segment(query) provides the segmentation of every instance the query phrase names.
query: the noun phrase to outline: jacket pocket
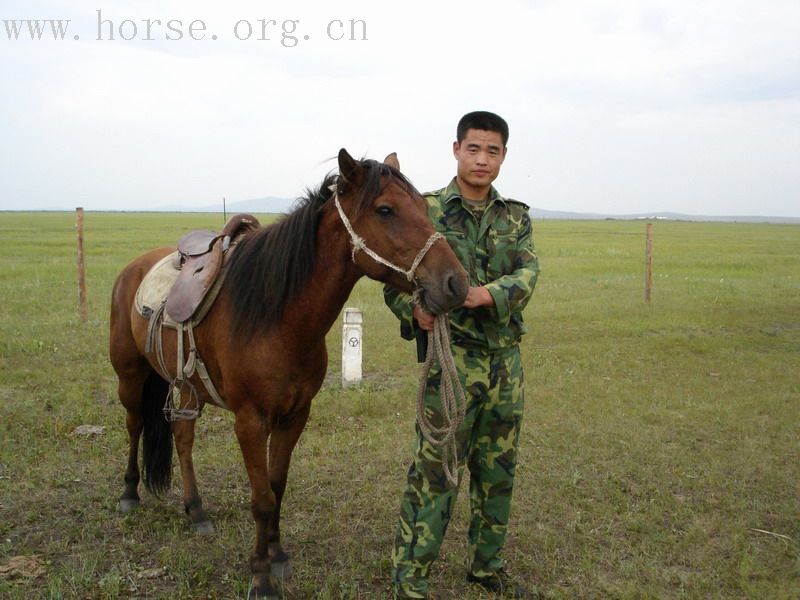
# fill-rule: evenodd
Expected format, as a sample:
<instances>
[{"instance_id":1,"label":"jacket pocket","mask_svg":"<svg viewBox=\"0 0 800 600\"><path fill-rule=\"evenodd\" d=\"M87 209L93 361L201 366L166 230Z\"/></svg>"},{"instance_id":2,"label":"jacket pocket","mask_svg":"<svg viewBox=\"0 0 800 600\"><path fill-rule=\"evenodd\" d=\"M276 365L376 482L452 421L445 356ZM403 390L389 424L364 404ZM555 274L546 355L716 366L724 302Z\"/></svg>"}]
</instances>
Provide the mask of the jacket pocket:
<instances>
[{"instance_id":1,"label":"jacket pocket","mask_svg":"<svg viewBox=\"0 0 800 600\"><path fill-rule=\"evenodd\" d=\"M487 242L489 253L489 258L487 266L487 274L490 280L492 281L502 276L512 273L518 256L517 244L518 240L516 234L509 234L499 233L492 231L489 235Z\"/></svg>"}]
</instances>

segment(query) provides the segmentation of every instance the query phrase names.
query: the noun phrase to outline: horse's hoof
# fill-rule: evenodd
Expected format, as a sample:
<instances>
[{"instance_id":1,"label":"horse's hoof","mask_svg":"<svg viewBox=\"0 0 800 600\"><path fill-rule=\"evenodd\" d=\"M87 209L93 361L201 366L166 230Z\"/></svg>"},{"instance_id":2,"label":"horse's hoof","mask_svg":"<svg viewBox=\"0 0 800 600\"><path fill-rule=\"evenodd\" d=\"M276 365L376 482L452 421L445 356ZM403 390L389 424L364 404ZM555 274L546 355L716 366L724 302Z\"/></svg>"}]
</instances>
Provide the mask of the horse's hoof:
<instances>
[{"instance_id":1,"label":"horse's hoof","mask_svg":"<svg viewBox=\"0 0 800 600\"><path fill-rule=\"evenodd\" d=\"M210 536L215 534L215 527L211 521L201 521L203 522L194 523L193 525L196 533L202 536Z\"/></svg>"},{"instance_id":2,"label":"horse's hoof","mask_svg":"<svg viewBox=\"0 0 800 600\"><path fill-rule=\"evenodd\" d=\"M140 503L139 499L120 499L118 503L118 512L121 514L126 514L134 510L139 507Z\"/></svg>"},{"instance_id":3,"label":"horse's hoof","mask_svg":"<svg viewBox=\"0 0 800 600\"><path fill-rule=\"evenodd\" d=\"M271 575L276 578L280 580L286 580L290 579L292 572L291 565L287 560L282 562L271 562Z\"/></svg>"},{"instance_id":4,"label":"horse's hoof","mask_svg":"<svg viewBox=\"0 0 800 600\"><path fill-rule=\"evenodd\" d=\"M248 593L248 600L281 600L282 595L278 587L274 586L269 580L269 578L257 577L252 577ZM261 584L257 584L257 579L262 579Z\"/></svg>"}]
</instances>

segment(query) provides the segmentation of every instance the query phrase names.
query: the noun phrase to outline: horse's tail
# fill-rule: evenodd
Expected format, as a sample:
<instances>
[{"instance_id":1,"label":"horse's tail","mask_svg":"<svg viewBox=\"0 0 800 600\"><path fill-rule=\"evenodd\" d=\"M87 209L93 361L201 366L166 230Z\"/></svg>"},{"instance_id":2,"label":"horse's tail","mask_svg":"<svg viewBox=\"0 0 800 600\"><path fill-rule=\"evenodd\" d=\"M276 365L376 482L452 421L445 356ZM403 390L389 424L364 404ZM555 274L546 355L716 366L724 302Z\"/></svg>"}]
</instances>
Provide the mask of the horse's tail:
<instances>
[{"instance_id":1,"label":"horse's tail","mask_svg":"<svg viewBox=\"0 0 800 600\"><path fill-rule=\"evenodd\" d=\"M169 384L153 370L145 382L142 393L142 411L144 420L143 439L143 451L144 481L146 489L157 496L168 490L171 484L173 438L170 424L165 418L163 407L169 388Z\"/></svg>"}]
</instances>

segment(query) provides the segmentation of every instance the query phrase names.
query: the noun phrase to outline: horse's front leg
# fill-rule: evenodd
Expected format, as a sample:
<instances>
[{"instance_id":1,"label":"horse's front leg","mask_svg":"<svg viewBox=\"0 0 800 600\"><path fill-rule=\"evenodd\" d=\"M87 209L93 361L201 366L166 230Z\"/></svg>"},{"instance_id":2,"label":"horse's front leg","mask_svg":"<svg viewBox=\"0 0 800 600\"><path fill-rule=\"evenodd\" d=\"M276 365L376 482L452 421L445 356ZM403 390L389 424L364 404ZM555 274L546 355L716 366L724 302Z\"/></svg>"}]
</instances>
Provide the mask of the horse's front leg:
<instances>
[{"instance_id":1,"label":"horse's front leg","mask_svg":"<svg viewBox=\"0 0 800 600\"><path fill-rule=\"evenodd\" d=\"M293 450L306 424L310 410L310 400L301 412L293 417L289 422L276 425L272 430L269 443L269 472L270 484L276 500L275 508L272 513L269 531L269 550L272 574L280 579L287 579L291 573L289 562L289 556L284 550L281 544L280 527L280 514L282 498L285 492L290 461Z\"/></svg>"},{"instance_id":2,"label":"horse's front leg","mask_svg":"<svg viewBox=\"0 0 800 600\"><path fill-rule=\"evenodd\" d=\"M193 464L192 451L194 439L196 419L175 421L172 425L176 448L178 453L183 485L183 496L185 511L190 517L196 531L202 535L210 535L214 533L214 527L203 508L197 485Z\"/></svg>"},{"instance_id":3,"label":"horse's front leg","mask_svg":"<svg viewBox=\"0 0 800 600\"><path fill-rule=\"evenodd\" d=\"M271 576L269 552L269 525L276 503L275 496L270 485L267 461L267 441L269 434L269 427L265 416L253 406L247 406L236 411L235 430L243 456L251 487L251 510L256 526L256 538L250 561L252 576L250 597L277 600L280 596L280 590Z\"/></svg>"}]
</instances>

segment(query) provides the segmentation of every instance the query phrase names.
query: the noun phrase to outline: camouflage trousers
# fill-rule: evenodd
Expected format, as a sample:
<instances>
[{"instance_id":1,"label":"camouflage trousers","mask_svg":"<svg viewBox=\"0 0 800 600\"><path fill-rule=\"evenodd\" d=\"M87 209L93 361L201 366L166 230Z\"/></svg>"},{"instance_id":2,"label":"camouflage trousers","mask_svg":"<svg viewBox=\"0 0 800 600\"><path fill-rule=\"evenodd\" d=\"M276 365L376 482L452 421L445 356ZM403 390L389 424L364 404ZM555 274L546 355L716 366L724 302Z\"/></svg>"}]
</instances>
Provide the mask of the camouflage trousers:
<instances>
[{"instance_id":1,"label":"camouflage trousers","mask_svg":"<svg viewBox=\"0 0 800 600\"><path fill-rule=\"evenodd\" d=\"M465 464L469 471L471 516L468 533L470 571L479 578L491 574L503 567L500 553L506 536L524 402L523 370L518 346L492 353L453 347L453 354L467 401L466 417L457 434L460 481L463 476ZM408 473L392 555L394 594L400 598L425 598L427 594L427 575L437 556L452 513L457 491L449 488L442 469L441 451L426 441L417 426L414 459ZM425 401L425 411L435 427L442 424L439 390L441 371L437 368L432 370L428 380Z\"/></svg>"}]
</instances>

